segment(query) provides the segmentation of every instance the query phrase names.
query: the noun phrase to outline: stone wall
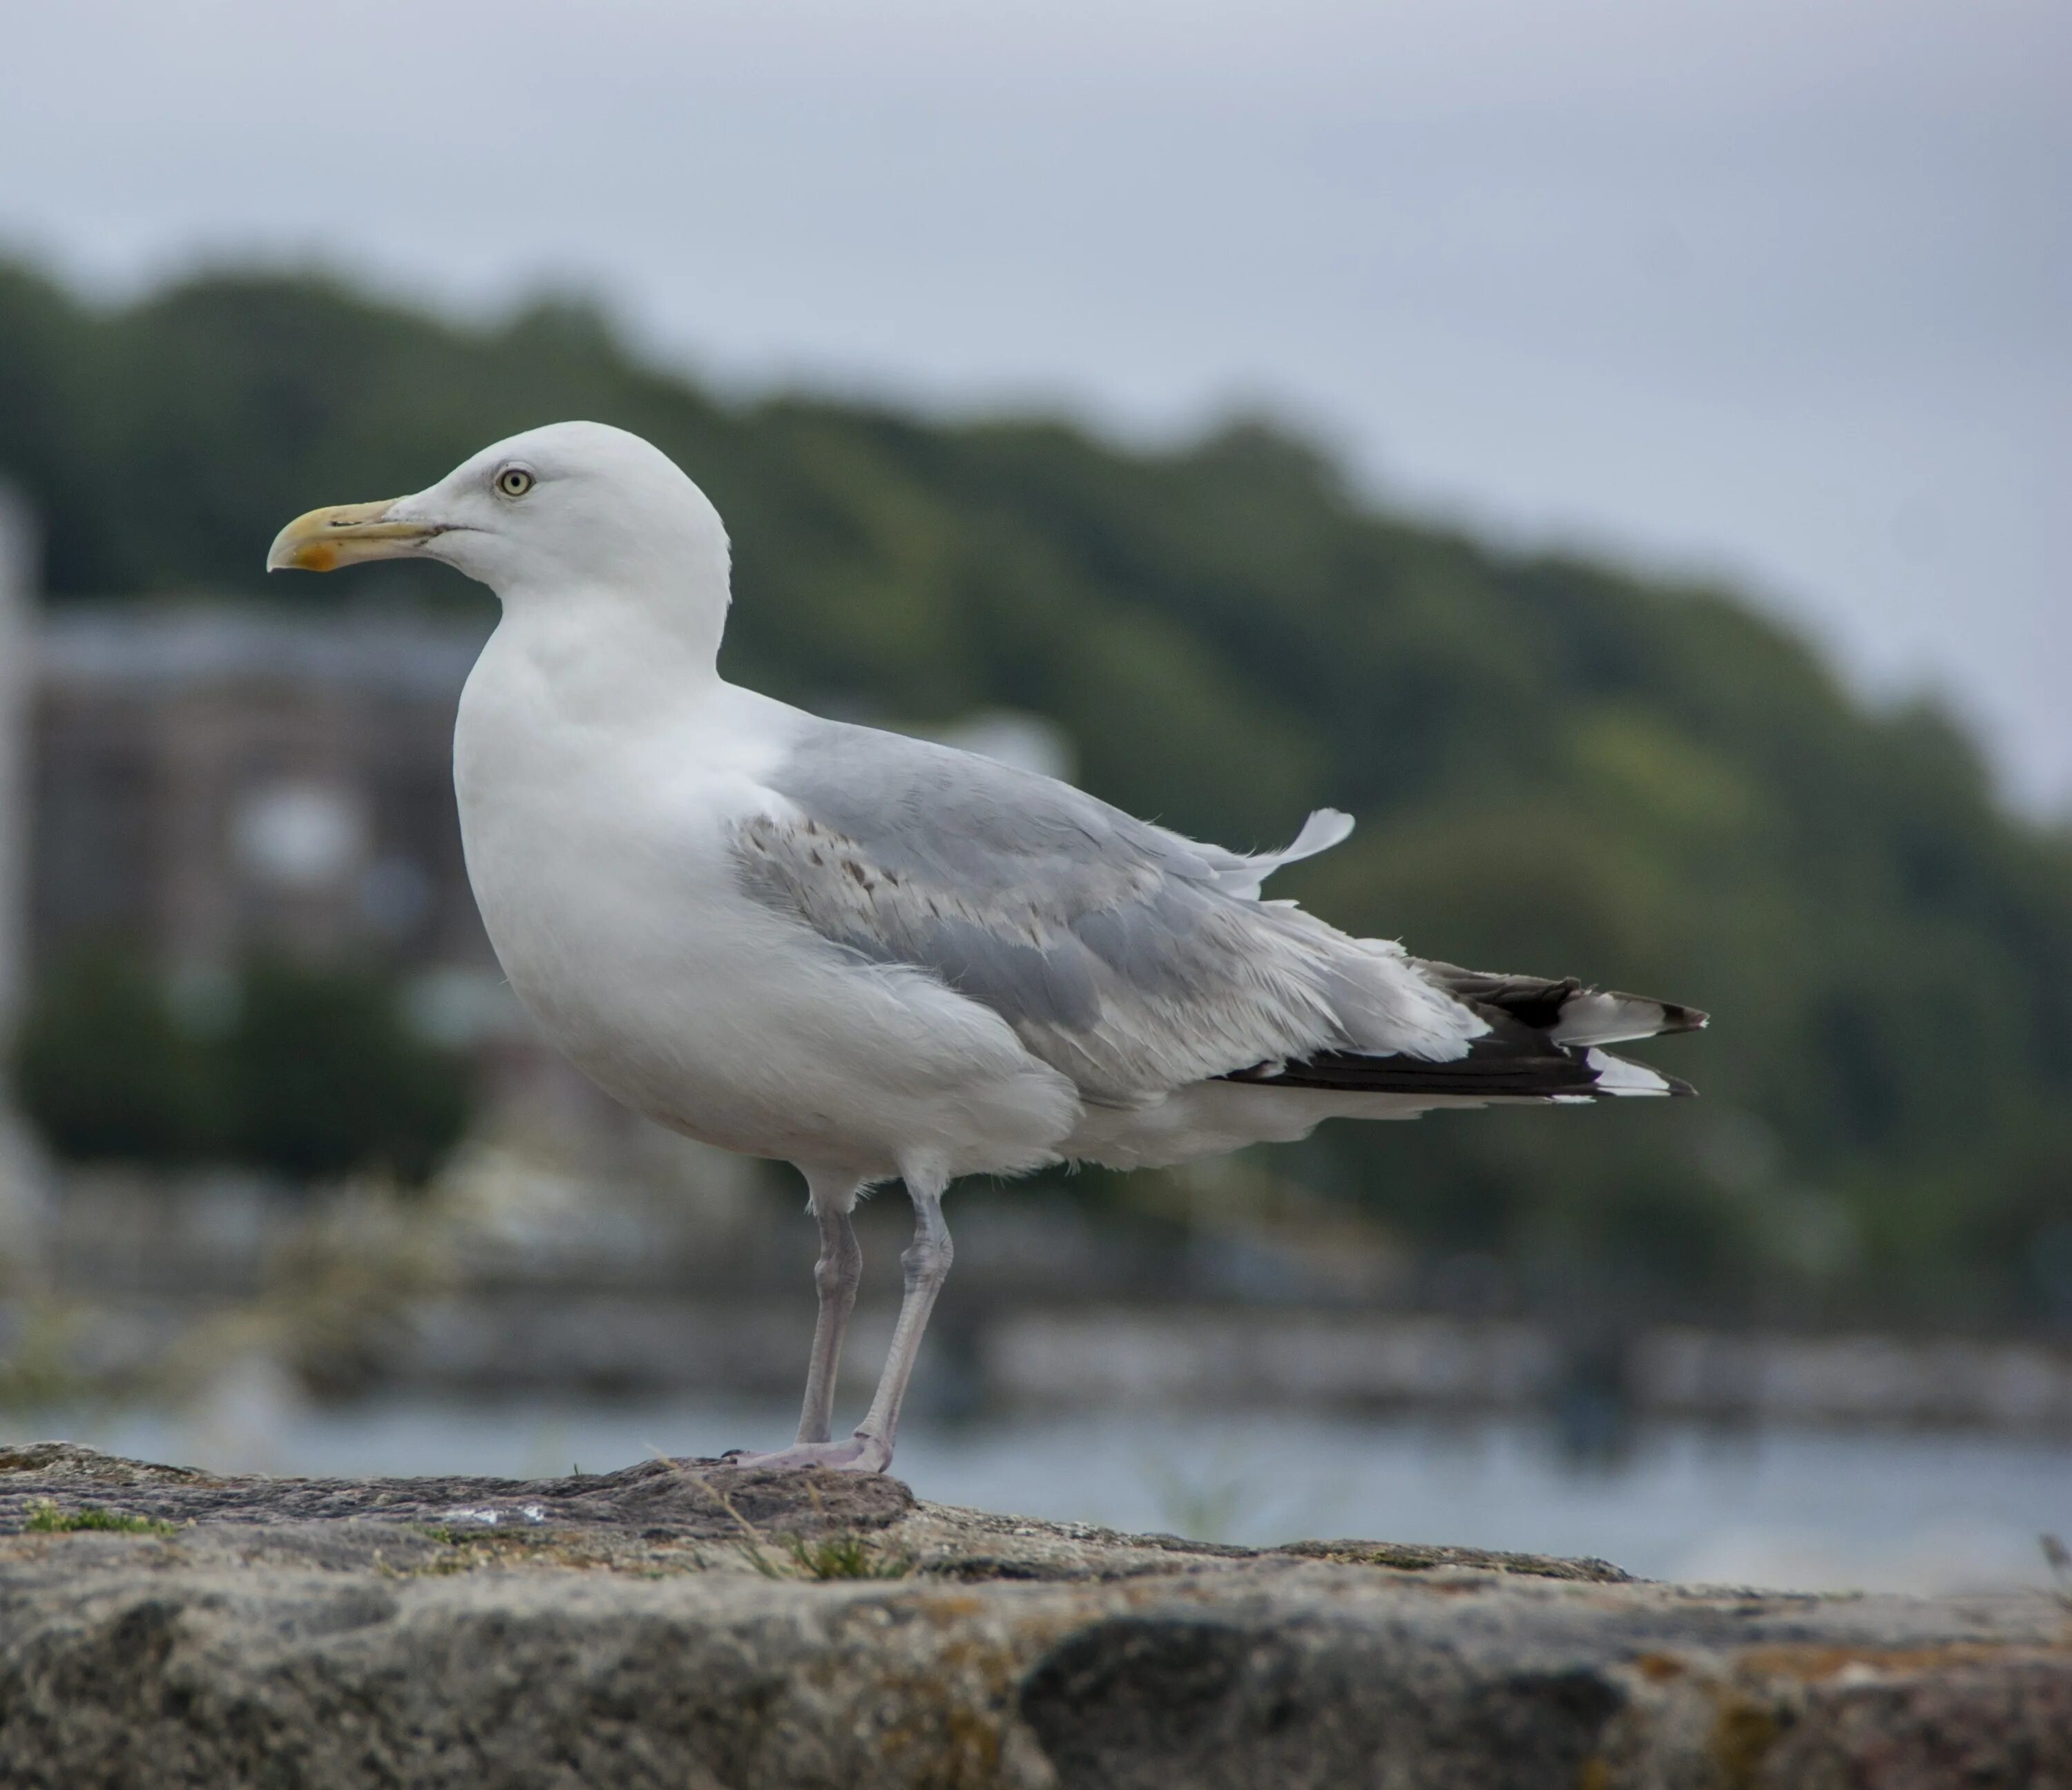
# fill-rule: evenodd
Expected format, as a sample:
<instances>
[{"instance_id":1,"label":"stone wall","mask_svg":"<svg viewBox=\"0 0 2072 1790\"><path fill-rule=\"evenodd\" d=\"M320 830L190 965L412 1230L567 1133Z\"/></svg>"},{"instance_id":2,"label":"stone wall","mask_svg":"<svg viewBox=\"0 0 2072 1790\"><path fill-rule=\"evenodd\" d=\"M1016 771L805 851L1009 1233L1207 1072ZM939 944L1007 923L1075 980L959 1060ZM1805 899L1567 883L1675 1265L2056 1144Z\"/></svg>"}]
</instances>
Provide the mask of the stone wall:
<instances>
[{"instance_id":1,"label":"stone wall","mask_svg":"<svg viewBox=\"0 0 2072 1790\"><path fill-rule=\"evenodd\" d=\"M1875 1790L2072 1784L2072 1613L2044 1595L1970 1601L1795 1596L1636 1583L1607 1564L1340 1541L1255 1551L1024 1521L919 1504L897 1480L668 1462L549 1482L230 1480L47 1444L0 1452L0 1782L12 1786L684 1786L802 1790L812 1786L1327 1787L1654 1790L1803 1786Z\"/></svg>"}]
</instances>

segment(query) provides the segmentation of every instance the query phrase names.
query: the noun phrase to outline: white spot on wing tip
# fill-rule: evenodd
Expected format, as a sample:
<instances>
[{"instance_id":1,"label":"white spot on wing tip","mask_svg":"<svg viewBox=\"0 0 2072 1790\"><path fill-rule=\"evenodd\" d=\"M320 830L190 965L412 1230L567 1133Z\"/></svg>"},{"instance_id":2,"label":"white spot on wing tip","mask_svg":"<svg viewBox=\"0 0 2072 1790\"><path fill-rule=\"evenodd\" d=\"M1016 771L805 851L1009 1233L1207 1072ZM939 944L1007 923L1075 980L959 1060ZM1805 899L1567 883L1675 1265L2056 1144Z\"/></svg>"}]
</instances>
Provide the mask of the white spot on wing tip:
<instances>
[{"instance_id":1,"label":"white spot on wing tip","mask_svg":"<svg viewBox=\"0 0 2072 1790\"><path fill-rule=\"evenodd\" d=\"M1614 1095L1666 1095L1671 1092L1670 1085L1663 1076L1643 1065L1614 1057L1595 1048L1588 1050L1585 1060L1601 1093Z\"/></svg>"}]
</instances>

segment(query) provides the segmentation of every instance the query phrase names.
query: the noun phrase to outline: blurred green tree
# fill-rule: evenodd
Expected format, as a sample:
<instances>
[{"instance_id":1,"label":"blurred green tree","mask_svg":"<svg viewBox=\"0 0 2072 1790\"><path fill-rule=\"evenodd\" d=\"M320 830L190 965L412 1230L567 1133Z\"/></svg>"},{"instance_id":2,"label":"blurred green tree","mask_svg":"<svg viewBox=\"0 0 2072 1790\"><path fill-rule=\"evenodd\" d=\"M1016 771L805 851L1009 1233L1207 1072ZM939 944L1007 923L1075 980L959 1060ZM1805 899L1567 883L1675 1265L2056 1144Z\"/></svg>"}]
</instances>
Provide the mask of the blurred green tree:
<instances>
[{"instance_id":1,"label":"blurred green tree","mask_svg":"<svg viewBox=\"0 0 2072 1790\"><path fill-rule=\"evenodd\" d=\"M139 955L118 945L99 944L72 951L39 980L14 1049L15 1083L23 1109L53 1149L64 1157L82 1160L119 1160L152 1167L187 1166L211 1153L221 1139L224 1118L221 1084L208 1045L179 1024L161 977Z\"/></svg>"},{"instance_id":2,"label":"blurred green tree","mask_svg":"<svg viewBox=\"0 0 2072 1790\"><path fill-rule=\"evenodd\" d=\"M425 1180L467 1128L473 1084L466 1061L418 1037L406 1022L393 979L370 970L262 960L245 969L221 1026L185 1022L162 975L129 948L104 944L72 953L41 979L20 1035L14 1066L23 1108L55 1151L72 1160L119 1160L161 1169L213 1161L240 1164L298 1184L372 1169L412 1185Z\"/></svg>"},{"instance_id":3,"label":"blurred green tree","mask_svg":"<svg viewBox=\"0 0 2072 1790\"><path fill-rule=\"evenodd\" d=\"M371 971L342 967L310 967L270 959L251 965L244 978L236 1019L222 1045L230 1119L226 1138L229 1156L298 1182L321 1181L364 1168L386 1172L408 1185L423 1181L464 1131L470 1111L471 1084L462 1059L416 1037L405 1021L393 981Z\"/></svg>"}]
</instances>

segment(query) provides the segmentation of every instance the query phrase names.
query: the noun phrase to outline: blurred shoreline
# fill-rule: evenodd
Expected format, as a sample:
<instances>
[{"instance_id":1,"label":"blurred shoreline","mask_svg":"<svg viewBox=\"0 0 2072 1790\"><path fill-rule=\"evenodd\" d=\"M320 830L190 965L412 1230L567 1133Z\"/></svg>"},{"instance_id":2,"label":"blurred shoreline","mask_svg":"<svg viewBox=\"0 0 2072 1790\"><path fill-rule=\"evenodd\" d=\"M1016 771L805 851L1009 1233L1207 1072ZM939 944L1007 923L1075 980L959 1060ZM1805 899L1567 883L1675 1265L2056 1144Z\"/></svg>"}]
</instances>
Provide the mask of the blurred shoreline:
<instances>
[{"instance_id":1,"label":"blurred shoreline","mask_svg":"<svg viewBox=\"0 0 2072 1790\"><path fill-rule=\"evenodd\" d=\"M256 1365L298 1400L738 1398L780 1401L792 1395L812 1326L810 1226L754 1168L656 1135L636 1140L676 1173L586 1179L486 1146L421 1196L355 1184L291 1197L250 1176L157 1177L72 1171L37 1208L14 1214L12 1287L0 1291L0 1407L192 1403ZM1633 1425L1675 1418L1715 1426L1874 1426L2072 1436L2072 1350L2025 1339L1713 1327L1593 1309L1586 1315L1435 1308L1382 1258L1363 1263L1325 1239L1235 1224L1186 1234L1134 1235L1043 1189L976 1191L952 1218L960 1258L915 1397L938 1420L1069 1410L1297 1410L1350 1414L1547 1414L1575 1454L1616 1454ZM844 1394L866 1394L895 1310L890 1274L906 1228L897 1199L862 1208L868 1278L845 1362Z\"/></svg>"}]
</instances>

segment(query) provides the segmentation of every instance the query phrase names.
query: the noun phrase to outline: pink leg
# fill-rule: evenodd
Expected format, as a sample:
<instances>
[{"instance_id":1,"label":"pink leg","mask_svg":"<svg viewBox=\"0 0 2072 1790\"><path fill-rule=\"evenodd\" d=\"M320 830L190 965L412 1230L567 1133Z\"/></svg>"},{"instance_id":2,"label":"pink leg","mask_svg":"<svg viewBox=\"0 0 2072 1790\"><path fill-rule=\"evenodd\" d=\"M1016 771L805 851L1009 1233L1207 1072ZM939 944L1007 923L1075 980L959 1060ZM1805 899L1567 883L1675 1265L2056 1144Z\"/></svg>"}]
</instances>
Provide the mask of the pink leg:
<instances>
[{"instance_id":1,"label":"pink leg","mask_svg":"<svg viewBox=\"0 0 2072 1790\"><path fill-rule=\"evenodd\" d=\"M861 1254L849 1215L858 1189L844 1176L839 1185L808 1176L809 1187L820 1231L820 1252L814 1268L818 1310L808 1379L796 1439L800 1444L826 1444L831 1435L832 1414L844 1337L861 1279Z\"/></svg>"},{"instance_id":2,"label":"pink leg","mask_svg":"<svg viewBox=\"0 0 2072 1790\"><path fill-rule=\"evenodd\" d=\"M892 1460L900 1410L932 1306L951 1266L954 1250L939 1208L944 1183L939 1176L908 1176L907 1186L917 1217L914 1240L901 1257L905 1281L902 1306L890 1349L871 1407L854 1435L839 1442L807 1436L803 1423L799 1443L791 1447L768 1453L742 1453L731 1456L738 1464L780 1468L820 1466L857 1472L882 1472ZM809 1375L807 1415L814 1415L815 1382ZM815 1369L819 1367L819 1333L816 1329ZM823 1294L823 1320L828 1311Z\"/></svg>"}]
</instances>

